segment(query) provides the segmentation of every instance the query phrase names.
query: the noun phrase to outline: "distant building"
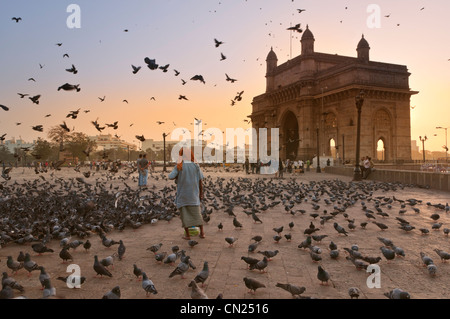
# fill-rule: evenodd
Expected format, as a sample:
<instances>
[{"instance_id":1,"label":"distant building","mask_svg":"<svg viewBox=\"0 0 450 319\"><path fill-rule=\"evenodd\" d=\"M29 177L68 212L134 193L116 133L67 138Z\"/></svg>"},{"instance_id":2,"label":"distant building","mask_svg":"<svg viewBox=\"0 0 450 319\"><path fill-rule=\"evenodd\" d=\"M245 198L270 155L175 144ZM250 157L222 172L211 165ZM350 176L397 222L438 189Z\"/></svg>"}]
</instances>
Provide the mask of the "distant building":
<instances>
[{"instance_id":1,"label":"distant building","mask_svg":"<svg viewBox=\"0 0 450 319\"><path fill-rule=\"evenodd\" d=\"M105 134L107 135L101 135L90 137L89 138L90 140L95 141L97 146L97 150L103 151L115 149L120 149L128 151L137 150L137 146L131 143L129 143L114 136L110 134Z\"/></svg>"},{"instance_id":2,"label":"distant building","mask_svg":"<svg viewBox=\"0 0 450 319\"><path fill-rule=\"evenodd\" d=\"M16 141L15 137L10 138L12 139L6 141L2 141L0 145L4 145L10 153L14 154L16 151L16 149L27 148L29 148L31 150L33 149L34 145L36 142L34 139L32 143L25 142L20 136Z\"/></svg>"},{"instance_id":3,"label":"distant building","mask_svg":"<svg viewBox=\"0 0 450 319\"><path fill-rule=\"evenodd\" d=\"M144 152L145 152L150 149L152 151L156 153L164 150L164 141L156 141L152 139L148 139L143 142L141 147ZM172 141L166 140L166 150L173 148L178 142L179 141Z\"/></svg>"}]
</instances>

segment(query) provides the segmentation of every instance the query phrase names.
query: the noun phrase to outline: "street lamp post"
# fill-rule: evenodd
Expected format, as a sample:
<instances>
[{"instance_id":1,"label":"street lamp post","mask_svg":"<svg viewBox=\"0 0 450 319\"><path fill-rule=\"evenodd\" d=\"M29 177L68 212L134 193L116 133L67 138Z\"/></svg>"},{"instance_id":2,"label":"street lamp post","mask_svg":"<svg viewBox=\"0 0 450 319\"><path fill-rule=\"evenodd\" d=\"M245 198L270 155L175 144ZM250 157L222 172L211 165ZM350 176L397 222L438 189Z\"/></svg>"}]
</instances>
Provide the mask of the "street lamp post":
<instances>
[{"instance_id":1,"label":"street lamp post","mask_svg":"<svg viewBox=\"0 0 450 319\"><path fill-rule=\"evenodd\" d=\"M353 180L356 181L361 181L362 179L362 174L359 162L360 160L360 141L361 119L361 110L364 103L365 94L364 91L360 91L360 92L355 98L355 102L357 110L357 137L356 148L355 167L353 176Z\"/></svg>"},{"instance_id":2,"label":"street lamp post","mask_svg":"<svg viewBox=\"0 0 450 319\"><path fill-rule=\"evenodd\" d=\"M445 141L446 158L446 165L448 162L448 151L447 136L447 129L450 127L443 128L445 127L436 127L436 129L444 129L445 131L446 140L445 138L446 143Z\"/></svg>"},{"instance_id":3,"label":"street lamp post","mask_svg":"<svg viewBox=\"0 0 450 319\"><path fill-rule=\"evenodd\" d=\"M426 160L425 153L425 141L428 139L426 135L422 138L422 136L419 136L420 141L422 142L423 150L423 160L424 164Z\"/></svg>"},{"instance_id":4,"label":"street lamp post","mask_svg":"<svg viewBox=\"0 0 450 319\"><path fill-rule=\"evenodd\" d=\"M163 168L163 172L166 172L166 137L169 135L165 133L163 133L163 162L164 160Z\"/></svg>"},{"instance_id":5,"label":"street lamp post","mask_svg":"<svg viewBox=\"0 0 450 319\"><path fill-rule=\"evenodd\" d=\"M319 133L319 128L317 128L317 166L316 171L317 173L321 173L320 160L320 150Z\"/></svg>"}]
</instances>

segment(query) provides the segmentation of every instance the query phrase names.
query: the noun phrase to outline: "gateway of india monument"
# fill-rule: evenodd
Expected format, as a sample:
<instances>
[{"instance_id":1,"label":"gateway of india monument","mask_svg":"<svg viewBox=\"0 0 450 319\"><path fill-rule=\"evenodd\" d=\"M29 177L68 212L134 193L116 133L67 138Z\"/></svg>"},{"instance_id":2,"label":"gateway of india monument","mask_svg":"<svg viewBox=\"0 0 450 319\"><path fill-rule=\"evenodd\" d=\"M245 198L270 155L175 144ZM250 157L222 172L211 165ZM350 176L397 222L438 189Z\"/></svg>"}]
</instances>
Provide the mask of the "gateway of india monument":
<instances>
[{"instance_id":1,"label":"gateway of india monument","mask_svg":"<svg viewBox=\"0 0 450 319\"><path fill-rule=\"evenodd\" d=\"M411 160L410 97L418 93L409 88L409 74L407 66L370 61L370 45L363 35L357 46L357 57L351 57L315 52L314 47L315 38L308 25L301 38L302 54L278 66L277 54L271 49L267 57L266 93L253 98L251 119L253 128L279 128L280 155L281 159L302 160L311 160L318 155L349 163L355 163L356 154L358 113L355 98L363 90L364 102L361 111L360 134L360 155L395 163L402 163ZM376 149L381 140L384 147L381 159Z\"/></svg>"}]
</instances>

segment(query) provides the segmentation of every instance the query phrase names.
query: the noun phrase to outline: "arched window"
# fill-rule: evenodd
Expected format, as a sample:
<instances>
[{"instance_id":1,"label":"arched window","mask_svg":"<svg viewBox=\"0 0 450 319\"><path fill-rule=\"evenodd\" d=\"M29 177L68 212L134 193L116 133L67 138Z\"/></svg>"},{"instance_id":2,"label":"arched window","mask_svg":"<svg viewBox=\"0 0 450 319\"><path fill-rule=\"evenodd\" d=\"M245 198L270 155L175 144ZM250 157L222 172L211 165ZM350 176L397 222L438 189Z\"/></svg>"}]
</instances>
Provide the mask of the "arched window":
<instances>
[{"instance_id":1,"label":"arched window","mask_svg":"<svg viewBox=\"0 0 450 319\"><path fill-rule=\"evenodd\" d=\"M336 142L333 138L329 140L330 153L331 157L336 158Z\"/></svg>"},{"instance_id":2,"label":"arched window","mask_svg":"<svg viewBox=\"0 0 450 319\"><path fill-rule=\"evenodd\" d=\"M381 161L385 161L386 160L385 147L384 141L381 139L379 139L377 143L377 160Z\"/></svg>"}]
</instances>

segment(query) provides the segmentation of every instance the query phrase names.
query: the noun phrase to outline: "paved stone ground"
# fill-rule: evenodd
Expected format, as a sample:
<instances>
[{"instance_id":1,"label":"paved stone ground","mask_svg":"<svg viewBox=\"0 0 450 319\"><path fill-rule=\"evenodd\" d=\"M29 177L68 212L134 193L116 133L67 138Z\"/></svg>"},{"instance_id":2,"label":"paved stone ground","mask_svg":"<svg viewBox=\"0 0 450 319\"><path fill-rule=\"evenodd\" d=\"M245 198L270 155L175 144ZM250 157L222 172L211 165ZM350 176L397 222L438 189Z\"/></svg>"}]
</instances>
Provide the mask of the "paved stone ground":
<instances>
[{"instance_id":1,"label":"paved stone ground","mask_svg":"<svg viewBox=\"0 0 450 319\"><path fill-rule=\"evenodd\" d=\"M292 295L277 287L276 283L289 283L305 287L304 296L319 298L348 299L348 287L359 287L362 298L378 299L386 297L382 294L397 287L409 292L412 298L450 298L450 263L443 263L433 249L437 248L450 252L449 238L443 233L443 229L450 226L449 214L427 205L450 202L450 194L407 186L394 192L377 189L371 196L395 197L403 200L414 198L423 202L415 206L421 210L416 214L409 205L405 214L399 215L400 203L394 202L391 209L383 208L390 216L385 218L375 214L376 220L390 227L384 232L370 222L365 230L358 225L368 220L362 210L360 201L346 210L349 219L355 219L356 230L348 230L348 223L342 213L323 225L309 215L314 212L310 201L295 205L294 210L305 209L306 214L290 215L281 204L258 215L264 223L256 224L243 211L242 207L235 207L234 211L244 228L235 230L230 216L222 210L211 213L211 221L205 225L206 239L192 237L200 243L192 249L182 237L181 221L176 218L170 222L160 221L153 225L145 225L135 231L127 229L121 232L114 230L107 234L108 238L123 240L127 248L124 261L115 261L112 278L94 278L93 261L96 253L100 259L115 253L117 248L103 248L98 236L91 235L92 249L87 253L81 247L72 253L75 263L81 267L81 273L88 279L81 289L68 289L63 282L56 280L56 276L67 276L66 268L57 255L59 251L59 241L54 240L48 246L54 249L55 253L36 256L29 245L9 244L0 250L0 272L9 271L6 266L6 257L11 254L15 259L20 251L30 252L33 260L46 268L60 297L70 299L97 299L118 284L124 299L189 299L191 290L186 286L201 269L204 261L209 261L210 274L204 289L209 298L215 298L220 292L227 299L290 299ZM343 248L356 244L364 255L381 257L379 236L389 238L406 252L406 258L398 257L389 262L384 258L378 264L381 270L381 288L369 288L366 283L370 273L358 269L346 258L347 254ZM170 251L170 247L177 245L189 254L197 269L188 271L183 279L178 276L169 279L169 274L176 266L157 264L152 253L145 249L155 243L163 243L161 251ZM280 250L269 264L266 273L247 269L240 256L248 256L248 247L254 235L260 235L264 238L257 250ZM299 249L298 245L307 237L303 232L312 222L321 229L316 233L329 235L321 243L312 243L322 249L322 260L318 263L312 261L308 250ZM347 177L307 172L298 176L285 175L284 179L274 179L273 183L283 185L295 178L297 183L307 184L324 180L340 180L346 183L352 182ZM29 298L40 298L42 294L39 284L37 271L29 277L22 269L14 278L26 288L23 295ZM144 270L154 282L159 293L148 298L132 272L134 263ZM266 178L266 183L271 177L211 169L204 169L204 174L214 180L219 177L229 180L244 177L252 179ZM431 257L438 268L437 276L432 277L422 265L419 254L421 250ZM11 172L13 179L9 182L37 179L33 171L17 169ZM244 285L243 277L254 278L266 285L254 294L249 293ZM321 285L317 277L317 269L319 264L330 273L334 285ZM292 233L292 241L288 241L283 237L278 244L273 241L274 227L285 226L282 235ZM397 215L407 220L417 228L409 233L398 228ZM166 185L172 185L172 181L150 177L149 186L160 190ZM328 246L331 241L336 242L341 256L336 260L330 259ZM434 222L429 216L435 212L440 213L441 230L430 230ZM81 175L70 169L55 173L55 177L69 178ZM333 227L334 220L349 231L348 237L338 234ZM324 204L325 193L318 204L322 206L317 212L322 215L325 208L330 214L334 206ZM238 239L234 247L230 247L223 238L232 236ZM117 178L105 185L120 186L122 182ZM429 235L421 235L419 228L430 228ZM375 211L373 201L367 202L368 208ZM262 259L262 254L250 253L252 257ZM219 232L217 226L222 221L224 230ZM293 221L296 226L290 231L288 224ZM130 180L126 184L138 185ZM90 178L91 183L98 175ZM372 181L363 183L377 183Z\"/></svg>"}]
</instances>

